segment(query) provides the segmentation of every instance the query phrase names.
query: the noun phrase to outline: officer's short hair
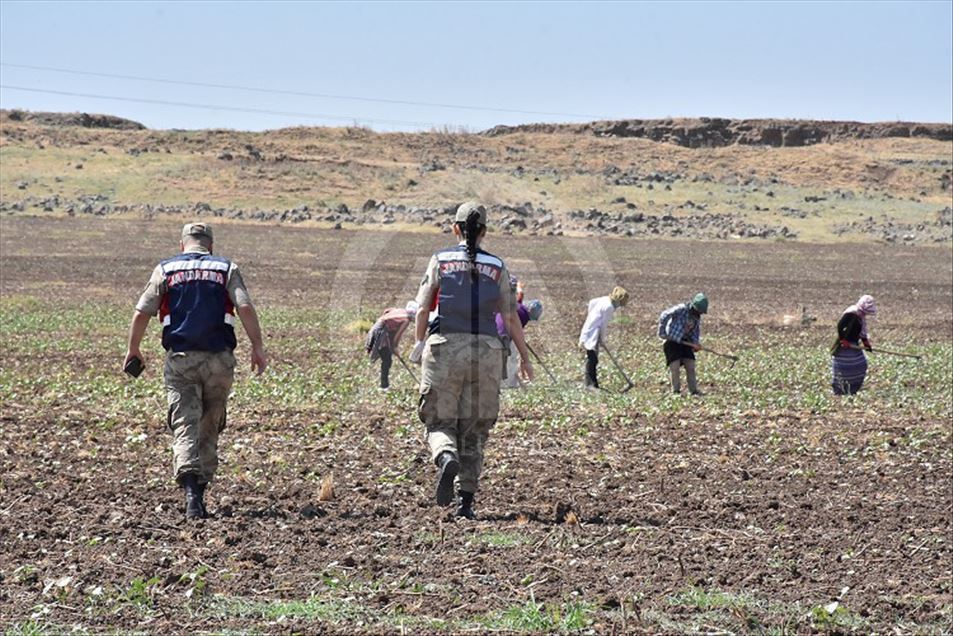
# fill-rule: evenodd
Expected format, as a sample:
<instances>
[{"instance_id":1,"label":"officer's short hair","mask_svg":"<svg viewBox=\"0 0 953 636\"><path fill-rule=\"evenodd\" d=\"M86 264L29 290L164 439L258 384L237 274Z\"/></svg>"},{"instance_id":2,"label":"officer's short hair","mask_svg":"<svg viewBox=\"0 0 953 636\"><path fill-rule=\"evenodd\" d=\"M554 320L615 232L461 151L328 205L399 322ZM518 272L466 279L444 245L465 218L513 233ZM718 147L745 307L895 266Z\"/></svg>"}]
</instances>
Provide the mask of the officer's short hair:
<instances>
[{"instance_id":1,"label":"officer's short hair","mask_svg":"<svg viewBox=\"0 0 953 636\"><path fill-rule=\"evenodd\" d=\"M182 227L181 239L183 243L196 243L207 249L211 246L213 239L213 234L211 226L208 223L195 222L191 223L187 223Z\"/></svg>"},{"instance_id":2,"label":"officer's short hair","mask_svg":"<svg viewBox=\"0 0 953 636\"><path fill-rule=\"evenodd\" d=\"M190 235L182 237L182 243L185 245L192 245L196 244L206 249L210 249L213 241L210 237L203 235Z\"/></svg>"}]
</instances>

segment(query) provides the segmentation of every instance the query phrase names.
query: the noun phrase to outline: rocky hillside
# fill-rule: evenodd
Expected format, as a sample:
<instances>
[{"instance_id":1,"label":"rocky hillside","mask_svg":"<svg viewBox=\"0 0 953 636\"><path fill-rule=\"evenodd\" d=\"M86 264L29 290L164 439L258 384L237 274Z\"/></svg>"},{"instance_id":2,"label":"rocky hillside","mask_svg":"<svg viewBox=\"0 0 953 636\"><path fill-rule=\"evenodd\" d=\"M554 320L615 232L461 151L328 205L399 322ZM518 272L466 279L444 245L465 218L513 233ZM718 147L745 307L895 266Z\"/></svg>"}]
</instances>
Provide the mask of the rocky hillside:
<instances>
[{"instance_id":1,"label":"rocky hillside","mask_svg":"<svg viewBox=\"0 0 953 636\"><path fill-rule=\"evenodd\" d=\"M929 124L902 122L868 123L836 121L784 120L771 119L743 120L712 118L682 119L597 121L583 124L534 124L518 126L498 126L482 133L489 136L500 136L523 132L542 133L564 133L605 137L640 138L692 148L710 148L730 146L734 144L779 147L796 147L854 139L906 138L917 137L943 141L953 140L953 127L949 124Z\"/></svg>"},{"instance_id":2,"label":"rocky hillside","mask_svg":"<svg viewBox=\"0 0 953 636\"><path fill-rule=\"evenodd\" d=\"M41 112L14 110L4 110L4 114L9 121L24 121L46 126L77 126L87 128L98 128L122 130L145 130L146 128L143 124L127 119L115 116L102 114Z\"/></svg>"},{"instance_id":3,"label":"rocky hillside","mask_svg":"<svg viewBox=\"0 0 953 636\"><path fill-rule=\"evenodd\" d=\"M639 127L634 121L567 126L538 125L479 134L445 132L379 133L363 128L296 127L262 132L222 130L148 130L135 122L105 115L0 112L0 214L33 214L208 217L268 223L286 223L345 228L391 228L449 232L453 204L474 198L491 206L491 231L518 234L709 240L830 241L873 241L901 244L949 242L953 236L953 144L942 126L911 124L905 130L870 124L832 124L814 129L804 122L760 122L764 126L728 120L696 120L694 129L685 119Z\"/></svg>"}]
</instances>

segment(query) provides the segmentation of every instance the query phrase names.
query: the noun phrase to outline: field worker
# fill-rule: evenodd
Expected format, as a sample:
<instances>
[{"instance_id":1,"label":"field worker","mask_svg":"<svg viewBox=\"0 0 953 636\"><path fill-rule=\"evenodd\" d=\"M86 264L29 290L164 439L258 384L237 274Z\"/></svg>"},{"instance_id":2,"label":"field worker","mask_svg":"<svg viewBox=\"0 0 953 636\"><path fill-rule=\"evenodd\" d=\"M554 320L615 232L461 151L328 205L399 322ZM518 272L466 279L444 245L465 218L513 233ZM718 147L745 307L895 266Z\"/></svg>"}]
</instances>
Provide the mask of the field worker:
<instances>
[{"instance_id":1,"label":"field worker","mask_svg":"<svg viewBox=\"0 0 953 636\"><path fill-rule=\"evenodd\" d=\"M494 315L500 312L520 357L520 373L529 381L533 373L506 268L502 260L478 247L486 234L487 214L484 206L470 202L457 207L453 229L459 245L438 251L431 259L417 294L416 341L411 360L422 363L419 416L426 428L426 439L437 470L436 501L441 507L453 503L455 479L459 497L458 516L474 519L473 502L482 468L485 443L498 416L500 383L503 367L503 345L498 335ZM428 314L435 309L439 317L428 328Z\"/></svg>"},{"instance_id":2,"label":"field worker","mask_svg":"<svg viewBox=\"0 0 953 636\"><path fill-rule=\"evenodd\" d=\"M518 363L517 352L514 342L508 335L504 318L501 313L496 313L495 320L498 334L504 344L506 355L506 362L505 377L502 385L507 388L519 388L521 384L518 375ZM543 307L541 301L533 300L526 304L522 302L523 292L522 283L516 281L515 277L511 277L510 284L512 289L516 292L517 304L517 312L521 325L524 329L530 321L537 321L541 316Z\"/></svg>"},{"instance_id":3,"label":"field worker","mask_svg":"<svg viewBox=\"0 0 953 636\"><path fill-rule=\"evenodd\" d=\"M680 367L684 367L689 391L693 395L702 395L698 388L696 370L695 352L701 349L700 335L702 315L707 314L709 303L704 293L699 292L690 301L670 307L660 314L658 326L658 336L664 340L663 351L671 377L672 389L675 394L681 394Z\"/></svg>"},{"instance_id":4,"label":"field worker","mask_svg":"<svg viewBox=\"0 0 953 636\"><path fill-rule=\"evenodd\" d=\"M251 369L261 374L267 364L258 317L237 266L226 258L213 255L213 229L205 223L186 223L181 233L180 254L158 263L136 306L130 326L124 367L135 359L142 362L140 345L151 317L158 312L162 325L162 344L167 352L164 370L164 381L169 405L168 424L173 436L173 476L184 490L186 519L208 517L203 496L217 469L217 440L226 423L226 403L233 380L235 337L233 326L236 311L251 342Z\"/></svg>"},{"instance_id":5,"label":"field worker","mask_svg":"<svg viewBox=\"0 0 953 636\"><path fill-rule=\"evenodd\" d=\"M586 351L587 357L585 371L585 383L587 387L599 388L597 373L599 344L605 341L607 328L613 317L615 310L626 305L629 299L629 294L624 288L616 286L609 296L595 298L589 301L587 315L579 337L579 343Z\"/></svg>"},{"instance_id":6,"label":"field worker","mask_svg":"<svg viewBox=\"0 0 953 636\"><path fill-rule=\"evenodd\" d=\"M832 349L832 388L835 395L851 395L856 393L862 388L868 367L866 356L860 346L863 342L863 349L868 351L872 349L867 330L867 317L876 315L877 310L874 298L869 295L862 295L856 303L845 310L837 325L838 338Z\"/></svg>"},{"instance_id":7,"label":"field worker","mask_svg":"<svg viewBox=\"0 0 953 636\"><path fill-rule=\"evenodd\" d=\"M389 373L398 343L411 321L415 318L418 307L416 301L409 301L404 309L395 307L385 309L368 333L365 348L372 362L379 358L381 362L380 375L380 390L389 390Z\"/></svg>"}]
</instances>

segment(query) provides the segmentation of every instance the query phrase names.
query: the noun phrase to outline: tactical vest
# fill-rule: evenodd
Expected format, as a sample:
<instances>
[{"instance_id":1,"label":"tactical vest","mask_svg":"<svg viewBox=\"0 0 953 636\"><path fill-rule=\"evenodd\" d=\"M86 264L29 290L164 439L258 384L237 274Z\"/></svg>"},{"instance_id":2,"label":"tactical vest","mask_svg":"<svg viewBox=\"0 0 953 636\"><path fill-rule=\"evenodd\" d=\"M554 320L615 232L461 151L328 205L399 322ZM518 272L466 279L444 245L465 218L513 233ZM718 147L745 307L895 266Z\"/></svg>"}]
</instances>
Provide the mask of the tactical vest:
<instances>
[{"instance_id":1,"label":"tactical vest","mask_svg":"<svg viewBox=\"0 0 953 636\"><path fill-rule=\"evenodd\" d=\"M231 262L225 258L202 253L184 253L160 262L166 283L166 292L162 297L159 314L163 327L162 343L164 348L175 352L194 351L214 351L233 350L236 345L234 330L234 307L227 291L227 281Z\"/></svg>"},{"instance_id":2,"label":"tactical vest","mask_svg":"<svg viewBox=\"0 0 953 636\"><path fill-rule=\"evenodd\" d=\"M498 336L494 314L499 310L500 294L500 280L504 265L500 258L478 249L476 259L477 279L474 283L471 275L470 264L465 245L460 245L436 253L439 269L438 319L434 329L441 334L464 333Z\"/></svg>"}]
</instances>

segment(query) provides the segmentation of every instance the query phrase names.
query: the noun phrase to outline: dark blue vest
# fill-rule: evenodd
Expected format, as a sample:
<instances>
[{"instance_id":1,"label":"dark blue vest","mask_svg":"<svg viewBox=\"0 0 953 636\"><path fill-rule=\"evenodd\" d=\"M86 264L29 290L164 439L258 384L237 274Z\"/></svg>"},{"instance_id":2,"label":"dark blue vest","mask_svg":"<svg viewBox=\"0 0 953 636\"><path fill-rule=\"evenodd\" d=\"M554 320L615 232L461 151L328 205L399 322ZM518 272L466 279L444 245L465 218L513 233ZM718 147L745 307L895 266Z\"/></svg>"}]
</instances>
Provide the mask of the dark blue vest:
<instances>
[{"instance_id":1,"label":"dark blue vest","mask_svg":"<svg viewBox=\"0 0 953 636\"><path fill-rule=\"evenodd\" d=\"M441 334L458 333L480 334L498 336L494 315L499 311L500 293L500 280L503 270L503 263L501 259L482 250L478 250L476 260L478 275L476 282L472 280L466 246L461 245L437 252L439 271L438 322L435 329Z\"/></svg>"},{"instance_id":2,"label":"dark blue vest","mask_svg":"<svg viewBox=\"0 0 953 636\"><path fill-rule=\"evenodd\" d=\"M193 351L213 351L233 350L236 345L234 330L234 308L227 291L227 280L231 264L228 259L202 253L184 253L160 262L166 283L166 292L162 299L159 312L163 327L162 343L165 349L176 352Z\"/></svg>"}]
</instances>

